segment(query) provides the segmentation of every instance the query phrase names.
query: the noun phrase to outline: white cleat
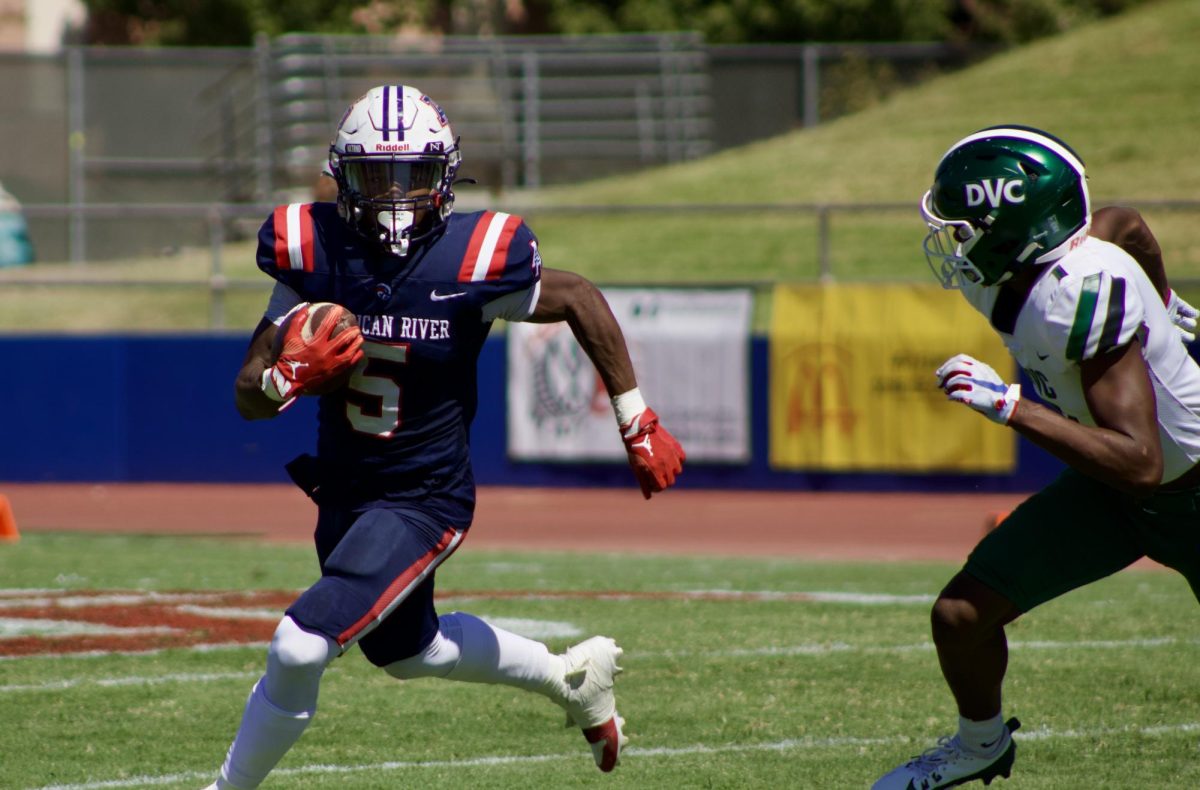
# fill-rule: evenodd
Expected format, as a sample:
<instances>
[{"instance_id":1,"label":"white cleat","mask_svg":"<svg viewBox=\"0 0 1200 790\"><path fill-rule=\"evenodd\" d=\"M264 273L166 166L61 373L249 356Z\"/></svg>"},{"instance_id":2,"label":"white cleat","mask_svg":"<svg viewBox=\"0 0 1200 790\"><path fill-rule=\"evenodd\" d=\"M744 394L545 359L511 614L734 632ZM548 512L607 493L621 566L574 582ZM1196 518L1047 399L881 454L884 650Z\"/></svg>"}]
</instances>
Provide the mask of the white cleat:
<instances>
[{"instance_id":1,"label":"white cleat","mask_svg":"<svg viewBox=\"0 0 1200 790\"><path fill-rule=\"evenodd\" d=\"M611 638L595 636L567 649L563 657L566 666L565 679L568 691L564 706L567 712L567 726L578 726L591 747L596 764L604 772L612 771L619 763L620 753L628 741L622 730L624 721L617 713L613 688L614 677L623 670L617 663L624 651Z\"/></svg>"},{"instance_id":2,"label":"white cleat","mask_svg":"<svg viewBox=\"0 0 1200 790\"><path fill-rule=\"evenodd\" d=\"M1021 724L1017 719L1011 718L1006 723L1003 736L988 756L965 751L958 736L944 736L938 740L938 745L883 776L872 786L872 790L934 790L961 785L978 779L988 786L996 776L1006 778L1010 776L1015 756L1016 744L1011 735Z\"/></svg>"}]
</instances>

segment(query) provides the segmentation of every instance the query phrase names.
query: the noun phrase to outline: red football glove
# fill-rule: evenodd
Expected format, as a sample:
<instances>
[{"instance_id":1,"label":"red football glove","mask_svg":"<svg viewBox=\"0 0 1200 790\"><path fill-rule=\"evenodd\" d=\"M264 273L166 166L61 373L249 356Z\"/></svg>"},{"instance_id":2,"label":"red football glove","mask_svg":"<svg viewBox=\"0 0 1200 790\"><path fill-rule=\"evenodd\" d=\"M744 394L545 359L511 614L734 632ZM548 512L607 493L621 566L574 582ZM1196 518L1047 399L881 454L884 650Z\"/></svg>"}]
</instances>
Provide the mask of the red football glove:
<instances>
[{"instance_id":1,"label":"red football glove","mask_svg":"<svg viewBox=\"0 0 1200 790\"><path fill-rule=\"evenodd\" d=\"M686 455L678 441L662 426L653 410L648 407L629 423L620 427L622 438L627 450L629 463L639 483L645 498L650 500L652 493L661 492L674 483L677 475L681 473Z\"/></svg>"},{"instance_id":2,"label":"red football glove","mask_svg":"<svg viewBox=\"0 0 1200 790\"><path fill-rule=\"evenodd\" d=\"M311 305L305 304L294 311L281 329L283 337L275 342L280 351L274 365L265 371L263 379L263 391L272 399L286 401L303 394L318 394L330 383L347 372L362 359L363 338L357 325L344 326L334 334L343 318L337 311L328 310L315 327L310 327L311 335L306 340L303 328L308 324Z\"/></svg>"}]
</instances>

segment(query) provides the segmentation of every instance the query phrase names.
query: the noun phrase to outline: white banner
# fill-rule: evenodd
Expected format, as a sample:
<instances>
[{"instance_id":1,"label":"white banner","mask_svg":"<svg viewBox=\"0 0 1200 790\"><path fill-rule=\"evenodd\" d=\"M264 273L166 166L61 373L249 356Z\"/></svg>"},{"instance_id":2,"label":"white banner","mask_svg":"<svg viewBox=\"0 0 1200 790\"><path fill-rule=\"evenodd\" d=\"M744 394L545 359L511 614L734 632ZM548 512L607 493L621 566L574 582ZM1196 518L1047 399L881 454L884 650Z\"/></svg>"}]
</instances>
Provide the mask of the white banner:
<instances>
[{"instance_id":1,"label":"white banner","mask_svg":"<svg viewBox=\"0 0 1200 790\"><path fill-rule=\"evenodd\" d=\"M690 460L738 463L750 459L749 422L751 290L745 289L606 289L604 294L623 331L645 402L658 414L663 425L679 440ZM622 460L626 458L609 398L593 366L575 340L566 323L546 324L517 323L507 325L508 452L515 460Z\"/></svg>"}]
</instances>

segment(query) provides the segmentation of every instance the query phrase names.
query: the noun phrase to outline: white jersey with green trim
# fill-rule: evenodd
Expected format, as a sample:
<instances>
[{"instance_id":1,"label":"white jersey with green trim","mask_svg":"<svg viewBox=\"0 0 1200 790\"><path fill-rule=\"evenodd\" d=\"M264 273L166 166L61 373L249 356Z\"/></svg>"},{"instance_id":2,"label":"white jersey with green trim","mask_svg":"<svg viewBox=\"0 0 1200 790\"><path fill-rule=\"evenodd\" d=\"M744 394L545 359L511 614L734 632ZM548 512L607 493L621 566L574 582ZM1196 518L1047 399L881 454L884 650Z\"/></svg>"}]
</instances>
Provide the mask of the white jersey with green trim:
<instances>
[{"instance_id":1,"label":"white jersey with green trim","mask_svg":"<svg viewBox=\"0 0 1200 790\"><path fill-rule=\"evenodd\" d=\"M983 287L965 283L962 290L969 302L989 319L1017 363L1024 369L1036 388L1039 400L1073 420L1093 427L1095 422L1084 400L1079 363L1139 338L1157 401L1159 430L1164 457L1164 483L1175 479L1200 461L1200 368L1188 353L1153 284L1135 260L1114 244L1089 237L1078 247L1050 265L1021 304L1004 305L1000 287Z\"/></svg>"}]
</instances>

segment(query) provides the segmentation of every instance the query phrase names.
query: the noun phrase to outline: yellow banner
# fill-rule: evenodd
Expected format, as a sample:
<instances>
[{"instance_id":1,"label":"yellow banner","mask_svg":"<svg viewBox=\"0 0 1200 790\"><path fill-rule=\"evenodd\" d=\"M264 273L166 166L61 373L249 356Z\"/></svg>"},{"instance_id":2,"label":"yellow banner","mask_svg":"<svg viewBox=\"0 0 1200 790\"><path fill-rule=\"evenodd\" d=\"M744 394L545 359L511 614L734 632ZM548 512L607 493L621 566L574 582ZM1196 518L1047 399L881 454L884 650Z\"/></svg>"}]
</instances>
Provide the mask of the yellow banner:
<instances>
[{"instance_id":1,"label":"yellow banner","mask_svg":"<svg viewBox=\"0 0 1200 790\"><path fill-rule=\"evenodd\" d=\"M949 402L936 384L934 370L956 353L967 353L991 365L1008 382L1016 381L1016 366L996 333L960 294L933 284L821 284L777 286L774 291L770 346L770 463L773 468L827 471L862 471L1003 473L1015 469L1017 436L967 407Z\"/></svg>"}]
</instances>

